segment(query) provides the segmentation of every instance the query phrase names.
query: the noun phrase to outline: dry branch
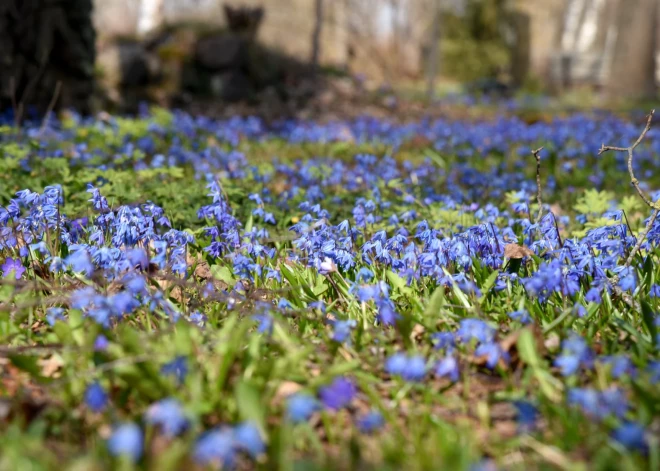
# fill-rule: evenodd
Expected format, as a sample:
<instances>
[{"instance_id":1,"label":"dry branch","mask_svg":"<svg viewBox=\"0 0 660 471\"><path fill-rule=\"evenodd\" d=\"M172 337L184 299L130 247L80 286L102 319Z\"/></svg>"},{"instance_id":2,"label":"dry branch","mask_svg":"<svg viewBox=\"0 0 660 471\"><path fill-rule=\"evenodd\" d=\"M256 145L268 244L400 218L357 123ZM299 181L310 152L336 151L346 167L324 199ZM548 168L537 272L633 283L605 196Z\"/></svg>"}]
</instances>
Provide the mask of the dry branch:
<instances>
[{"instance_id":1,"label":"dry branch","mask_svg":"<svg viewBox=\"0 0 660 471\"><path fill-rule=\"evenodd\" d=\"M644 194L634 173L633 165L634 153L635 148L640 144L650 129L655 110L652 110L647 117L647 121L645 127L635 142L629 147L621 147L601 145L598 156L608 151L623 152L628 154L627 165L631 183L644 203L653 210L651 215L645 227L639 235L633 248L629 254L624 265L626 268L630 267L636 254L640 251L642 245L660 213L660 204L653 202ZM631 297L622 291L618 286L619 276L615 275L610 281L613 291L618 295L632 308L639 308L638 303L634 302Z\"/></svg>"},{"instance_id":2,"label":"dry branch","mask_svg":"<svg viewBox=\"0 0 660 471\"><path fill-rule=\"evenodd\" d=\"M537 149L532 151L536 161L536 172L537 194L537 203L539 207L537 216L535 222L538 223L541 219L542 214L543 210L542 195L542 189L540 176L541 164L540 153L545 147L541 147Z\"/></svg>"}]
</instances>

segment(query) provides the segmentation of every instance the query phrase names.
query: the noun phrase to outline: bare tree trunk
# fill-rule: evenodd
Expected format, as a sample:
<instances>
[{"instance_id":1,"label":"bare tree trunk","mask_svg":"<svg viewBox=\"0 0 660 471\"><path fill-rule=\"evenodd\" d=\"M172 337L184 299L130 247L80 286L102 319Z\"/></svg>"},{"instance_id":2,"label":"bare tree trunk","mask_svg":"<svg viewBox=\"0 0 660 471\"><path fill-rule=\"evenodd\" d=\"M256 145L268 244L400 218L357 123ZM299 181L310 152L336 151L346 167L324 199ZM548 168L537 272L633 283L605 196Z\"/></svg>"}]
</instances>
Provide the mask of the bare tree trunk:
<instances>
[{"instance_id":1,"label":"bare tree trunk","mask_svg":"<svg viewBox=\"0 0 660 471\"><path fill-rule=\"evenodd\" d=\"M429 104L433 99L435 95L435 82L439 66L439 54L440 32L441 12L442 0L434 0L434 14L431 35L431 41L428 50L429 55L427 60L428 64L427 81L427 88L426 93Z\"/></svg>"},{"instance_id":2,"label":"bare tree trunk","mask_svg":"<svg viewBox=\"0 0 660 471\"><path fill-rule=\"evenodd\" d=\"M86 113L91 110L94 85L95 31L92 22L92 0L0 0L0 109L14 108L16 122L26 117L27 110L34 107L36 111L43 113L53 108L72 107Z\"/></svg>"},{"instance_id":3,"label":"bare tree trunk","mask_svg":"<svg viewBox=\"0 0 660 471\"><path fill-rule=\"evenodd\" d=\"M619 2L616 18L616 39L612 61L606 86L606 94L612 99L630 99L649 98L654 96L656 91L655 82L655 54L658 4L660 0L624 0Z\"/></svg>"},{"instance_id":4,"label":"bare tree trunk","mask_svg":"<svg viewBox=\"0 0 660 471\"><path fill-rule=\"evenodd\" d=\"M312 37L311 63L315 70L318 70L320 58L321 36L323 24L323 0L315 0L315 22Z\"/></svg>"}]
</instances>

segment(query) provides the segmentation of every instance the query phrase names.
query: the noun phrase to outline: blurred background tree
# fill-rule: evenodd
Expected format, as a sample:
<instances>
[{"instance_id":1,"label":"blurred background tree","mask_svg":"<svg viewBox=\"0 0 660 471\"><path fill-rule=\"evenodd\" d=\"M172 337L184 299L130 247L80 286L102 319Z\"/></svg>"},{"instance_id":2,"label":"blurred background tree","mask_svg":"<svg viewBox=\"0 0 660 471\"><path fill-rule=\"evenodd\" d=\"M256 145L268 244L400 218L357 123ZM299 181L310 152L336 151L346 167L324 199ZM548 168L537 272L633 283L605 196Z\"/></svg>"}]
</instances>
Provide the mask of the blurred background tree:
<instances>
[{"instance_id":1,"label":"blurred background tree","mask_svg":"<svg viewBox=\"0 0 660 471\"><path fill-rule=\"evenodd\" d=\"M610 100L632 100L656 98L660 45L659 0L0 0L0 104L5 108L33 104L44 111L56 95L55 104L89 110L96 79L106 103L135 103L144 98L164 104L185 104L189 96L207 95L220 101L249 101L319 94L324 87L305 81L311 74L314 79L333 77L343 87L357 76L361 87L429 99L450 91L510 93L515 90L562 94L584 89ZM261 11L258 25L249 35L237 32L229 23L226 6L235 7L236 11Z\"/></svg>"},{"instance_id":2,"label":"blurred background tree","mask_svg":"<svg viewBox=\"0 0 660 471\"><path fill-rule=\"evenodd\" d=\"M511 45L507 44L506 31L509 26L508 0L467 0L463 11L450 10L444 14L443 23L444 27L441 51L442 57L441 61L444 65L443 72L446 76L462 82L468 82L483 79L503 78L506 74L511 60Z\"/></svg>"}]
</instances>

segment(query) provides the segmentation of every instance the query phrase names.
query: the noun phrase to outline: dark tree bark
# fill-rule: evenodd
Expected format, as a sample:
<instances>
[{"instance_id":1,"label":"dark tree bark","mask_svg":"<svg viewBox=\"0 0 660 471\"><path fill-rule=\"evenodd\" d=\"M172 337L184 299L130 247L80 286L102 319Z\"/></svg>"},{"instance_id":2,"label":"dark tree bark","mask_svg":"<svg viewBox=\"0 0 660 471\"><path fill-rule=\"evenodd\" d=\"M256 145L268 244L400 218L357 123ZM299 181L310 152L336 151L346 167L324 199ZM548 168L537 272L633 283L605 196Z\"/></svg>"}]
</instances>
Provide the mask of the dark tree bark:
<instances>
[{"instance_id":1,"label":"dark tree bark","mask_svg":"<svg viewBox=\"0 0 660 471\"><path fill-rule=\"evenodd\" d=\"M0 5L0 109L14 108L18 120L25 117L28 110L33 108L42 114L50 107L73 107L84 113L90 112L92 95L94 87L95 33L92 22L92 0L1 0Z\"/></svg>"}]
</instances>

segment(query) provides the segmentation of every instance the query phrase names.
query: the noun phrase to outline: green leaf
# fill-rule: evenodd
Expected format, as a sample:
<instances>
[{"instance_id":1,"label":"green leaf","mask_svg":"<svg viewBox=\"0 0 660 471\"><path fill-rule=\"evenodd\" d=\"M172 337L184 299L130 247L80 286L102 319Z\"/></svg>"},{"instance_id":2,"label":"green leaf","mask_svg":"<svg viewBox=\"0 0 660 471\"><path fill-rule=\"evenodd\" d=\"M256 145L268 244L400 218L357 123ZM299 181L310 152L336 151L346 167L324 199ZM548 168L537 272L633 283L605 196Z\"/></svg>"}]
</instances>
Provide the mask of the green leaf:
<instances>
[{"instance_id":1,"label":"green leaf","mask_svg":"<svg viewBox=\"0 0 660 471\"><path fill-rule=\"evenodd\" d=\"M235 393L238 411L241 420L253 422L259 429L263 437L266 435L265 422L265 416L261 397L261 393L255 385L245 380L238 383L235 389Z\"/></svg>"},{"instance_id":2,"label":"green leaf","mask_svg":"<svg viewBox=\"0 0 660 471\"><path fill-rule=\"evenodd\" d=\"M650 305L646 301L642 300L641 302L642 314L642 319L651 337L651 342L654 343L657 337L657 327L655 324L655 316L653 311Z\"/></svg>"},{"instance_id":3,"label":"green leaf","mask_svg":"<svg viewBox=\"0 0 660 471\"><path fill-rule=\"evenodd\" d=\"M10 362L17 368L30 374L34 378L42 381L47 379L42 376L41 372L41 368L38 363L39 357L31 355L10 355L9 358Z\"/></svg>"},{"instance_id":4,"label":"green leaf","mask_svg":"<svg viewBox=\"0 0 660 471\"><path fill-rule=\"evenodd\" d=\"M394 288L403 294L411 294L412 290L407 285L406 280L401 277L397 274L392 271L387 271L386 276L388 280L392 286Z\"/></svg>"},{"instance_id":5,"label":"green leaf","mask_svg":"<svg viewBox=\"0 0 660 471\"><path fill-rule=\"evenodd\" d=\"M216 279L225 283L229 286L234 286L235 280L233 274L229 267L222 265L214 265L210 268L212 276Z\"/></svg>"},{"instance_id":6,"label":"green leaf","mask_svg":"<svg viewBox=\"0 0 660 471\"><path fill-rule=\"evenodd\" d=\"M587 189L578 199L574 207L577 212L583 214L602 214L610 208L610 203L614 198L614 194L608 191L600 191L593 189Z\"/></svg>"},{"instance_id":7,"label":"green leaf","mask_svg":"<svg viewBox=\"0 0 660 471\"><path fill-rule=\"evenodd\" d=\"M498 271L494 271L486 280L482 287L481 292L482 290L482 296L480 300L480 304L483 304L488 294L494 285L496 281L499 274L499 272Z\"/></svg>"},{"instance_id":8,"label":"green leaf","mask_svg":"<svg viewBox=\"0 0 660 471\"><path fill-rule=\"evenodd\" d=\"M533 367L537 367L540 366L540 362L533 333L528 329L524 329L520 334L517 343L518 352L523 362Z\"/></svg>"},{"instance_id":9,"label":"green leaf","mask_svg":"<svg viewBox=\"0 0 660 471\"><path fill-rule=\"evenodd\" d=\"M445 300L445 286L438 286L434 291L431 296L424 314L425 317L436 316L441 310Z\"/></svg>"}]
</instances>

